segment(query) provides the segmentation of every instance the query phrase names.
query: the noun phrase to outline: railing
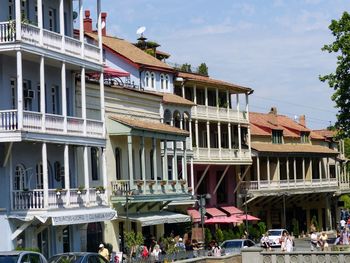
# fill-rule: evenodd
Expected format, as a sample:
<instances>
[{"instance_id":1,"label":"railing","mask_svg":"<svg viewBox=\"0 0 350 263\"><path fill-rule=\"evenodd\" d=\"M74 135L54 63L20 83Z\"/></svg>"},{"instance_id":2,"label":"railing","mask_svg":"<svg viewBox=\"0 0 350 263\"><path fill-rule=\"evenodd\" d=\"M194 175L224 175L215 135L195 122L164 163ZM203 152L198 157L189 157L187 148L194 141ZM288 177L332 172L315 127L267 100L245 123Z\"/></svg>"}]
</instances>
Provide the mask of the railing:
<instances>
[{"instance_id":1,"label":"railing","mask_svg":"<svg viewBox=\"0 0 350 263\"><path fill-rule=\"evenodd\" d=\"M86 43L84 45L84 54L82 54L82 42L71 37L63 36L60 34L49 30L43 29L42 32L43 40L42 45L46 48L58 52L67 54L72 56L81 58L82 57L88 60L95 62L100 62L100 51L99 47ZM21 38L23 42L36 46L40 46L40 28L34 25L26 23L22 23L21 28ZM9 22L0 22L0 43L14 43L16 40L16 30L15 21Z\"/></svg>"},{"instance_id":2,"label":"railing","mask_svg":"<svg viewBox=\"0 0 350 263\"><path fill-rule=\"evenodd\" d=\"M87 207L103 205L107 205L106 201L107 199L105 193L98 191L94 187L87 190L69 189L69 191L65 189L58 191L54 189L48 189L48 207L45 207L44 202L44 189L25 190L27 191L17 190L13 191L13 204L12 206L13 210L38 210L45 209L68 208L79 207L83 206Z\"/></svg>"},{"instance_id":3,"label":"railing","mask_svg":"<svg viewBox=\"0 0 350 263\"><path fill-rule=\"evenodd\" d=\"M292 177L290 180L284 179L286 180L273 181L272 179L269 183L267 180L253 181L246 181L242 182L242 187L248 190L264 190L293 189L300 189L314 187L334 187L338 186L338 183L336 178L332 178L328 179L325 178L321 180L320 179L316 179L308 180L298 179L294 180Z\"/></svg>"},{"instance_id":4,"label":"railing","mask_svg":"<svg viewBox=\"0 0 350 263\"><path fill-rule=\"evenodd\" d=\"M200 160L233 160L231 161L240 160L247 161L251 160L251 154L249 150L243 149L242 148L241 152L237 149L233 149L221 148L221 150L218 148L204 148L200 147L200 148L193 147L193 154L195 159Z\"/></svg>"},{"instance_id":5,"label":"railing","mask_svg":"<svg viewBox=\"0 0 350 263\"><path fill-rule=\"evenodd\" d=\"M162 194L187 193L188 189L187 180L153 180L147 179L146 181L142 180L134 180L132 183L128 180L119 180L111 182L112 190L112 194L115 196L124 196L128 195L129 196L135 194L135 190L138 195L158 194Z\"/></svg>"},{"instance_id":6,"label":"railing","mask_svg":"<svg viewBox=\"0 0 350 263\"><path fill-rule=\"evenodd\" d=\"M247 116L246 112L242 111L238 113L236 110L210 106L198 105L192 108L192 117L201 119L219 121L228 121L243 122L247 122Z\"/></svg>"},{"instance_id":7,"label":"railing","mask_svg":"<svg viewBox=\"0 0 350 263\"><path fill-rule=\"evenodd\" d=\"M52 134L66 134L70 135L83 136L102 138L104 137L103 123L102 121L92 120L86 120L86 128L87 132L84 136L84 119L73 117L67 117L67 132L64 131L65 120L63 115L45 114L45 121L43 122L43 114L39 112L25 111L23 113L23 130L33 132L42 132ZM17 110L8 110L6 111L0 111L0 132L17 131L18 129L18 123ZM43 123L45 123L45 125L43 128Z\"/></svg>"},{"instance_id":8,"label":"railing","mask_svg":"<svg viewBox=\"0 0 350 263\"><path fill-rule=\"evenodd\" d=\"M1 22L0 25L0 43L3 43L14 42L16 38L15 29L15 23L13 22Z\"/></svg>"}]
</instances>

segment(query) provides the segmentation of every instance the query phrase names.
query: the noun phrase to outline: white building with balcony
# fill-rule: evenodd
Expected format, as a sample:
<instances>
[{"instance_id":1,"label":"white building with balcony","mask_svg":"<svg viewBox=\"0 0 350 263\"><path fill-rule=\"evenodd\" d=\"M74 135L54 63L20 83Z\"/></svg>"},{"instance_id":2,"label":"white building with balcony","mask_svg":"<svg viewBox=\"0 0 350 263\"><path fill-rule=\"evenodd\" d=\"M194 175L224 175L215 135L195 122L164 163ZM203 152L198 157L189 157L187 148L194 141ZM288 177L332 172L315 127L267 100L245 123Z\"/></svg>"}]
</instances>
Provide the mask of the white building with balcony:
<instances>
[{"instance_id":1,"label":"white building with balcony","mask_svg":"<svg viewBox=\"0 0 350 263\"><path fill-rule=\"evenodd\" d=\"M299 122L277 113L277 109L273 107L269 113L250 113L253 165L241 185L241 189L248 192L251 197L247 202L250 211L255 211L262 220L266 222L268 227L273 228L285 227L292 232L300 231L308 232L313 216L317 221L320 229L335 229L338 220L337 199L340 194L349 192L349 176L345 168L345 162L342 145L333 140L334 133L327 131L312 131L305 125L305 116L301 116Z\"/></svg>"},{"instance_id":2,"label":"white building with balcony","mask_svg":"<svg viewBox=\"0 0 350 263\"><path fill-rule=\"evenodd\" d=\"M104 97L103 74L101 41L97 41L98 45L92 45L84 42L83 21L83 1L61 0L4 0L0 12L0 139L1 156L0 181L2 188L0 196L0 227L3 237L0 241L0 250L11 250L17 247L28 248L38 248L46 257L64 251L96 251L99 242L103 240L101 226L97 223L114 217L116 212L108 207L106 196L107 181L105 169L105 150ZM99 115L92 116L87 112L86 101L85 75L96 71L101 81L99 87ZM77 38L73 38L73 16L74 4L78 9L79 32ZM101 1L97 0L98 34L101 40ZM82 87L78 94L75 82L76 76L81 79Z\"/></svg>"}]
</instances>

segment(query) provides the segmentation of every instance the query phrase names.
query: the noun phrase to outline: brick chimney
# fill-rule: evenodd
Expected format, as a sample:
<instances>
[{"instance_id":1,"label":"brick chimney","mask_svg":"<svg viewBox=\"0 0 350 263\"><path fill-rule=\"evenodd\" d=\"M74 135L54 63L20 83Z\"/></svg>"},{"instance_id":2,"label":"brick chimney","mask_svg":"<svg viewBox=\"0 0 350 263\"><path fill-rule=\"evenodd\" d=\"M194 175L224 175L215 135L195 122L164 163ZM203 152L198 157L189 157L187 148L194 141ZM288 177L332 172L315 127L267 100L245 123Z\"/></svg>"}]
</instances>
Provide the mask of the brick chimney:
<instances>
[{"instance_id":1,"label":"brick chimney","mask_svg":"<svg viewBox=\"0 0 350 263\"><path fill-rule=\"evenodd\" d=\"M84 21L84 31L90 33L92 32L92 19L90 17L90 12L89 10L85 10L85 17L83 23Z\"/></svg>"},{"instance_id":2,"label":"brick chimney","mask_svg":"<svg viewBox=\"0 0 350 263\"><path fill-rule=\"evenodd\" d=\"M104 26L102 29L102 36L106 36L106 25L107 27L106 22L107 13L106 12L102 12L101 15L101 23L105 25Z\"/></svg>"},{"instance_id":3,"label":"brick chimney","mask_svg":"<svg viewBox=\"0 0 350 263\"><path fill-rule=\"evenodd\" d=\"M299 118L299 124L305 127L306 127L306 124L305 115L300 115Z\"/></svg>"},{"instance_id":4,"label":"brick chimney","mask_svg":"<svg viewBox=\"0 0 350 263\"><path fill-rule=\"evenodd\" d=\"M277 108L275 107L271 107L269 114L269 118L268 122L273 125L276 126L278 125L277 116Z\"/></svg>"}]
</instances>

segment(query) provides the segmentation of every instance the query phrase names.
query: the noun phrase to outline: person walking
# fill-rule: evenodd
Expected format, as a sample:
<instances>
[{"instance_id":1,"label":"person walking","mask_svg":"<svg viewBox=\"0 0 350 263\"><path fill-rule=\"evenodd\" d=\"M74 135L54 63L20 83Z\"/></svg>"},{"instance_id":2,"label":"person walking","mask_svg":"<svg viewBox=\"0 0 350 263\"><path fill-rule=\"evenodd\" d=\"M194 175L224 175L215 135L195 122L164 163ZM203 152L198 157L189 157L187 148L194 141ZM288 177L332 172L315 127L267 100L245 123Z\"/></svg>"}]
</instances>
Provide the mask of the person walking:
<instances>
[{"instance_id":1,"label":"person walking","mask_svg":"<svg viewBox=\"0 0 350 263\"><path fill-rule=\"evenodd\" d=\"M317 249L318 243L318 238L316 232L311 232L310 238L312 239L310 240L311 246L311 251L315 251L313 250Z\"/></svg>"},{"instance_id":2,"label":"person walking","mask_svg":"<svg viewBox=\"0 0 350 263\"><path fill-rule=\"evenodd\" d=\"M98 253L108 261L109 261L109 253L108 249L103 246L105 245L101 243L99 246L99 248Z\"/></svg>"},{"instance_id":3,"label":"person walking","mask_svg":"<svg viewBox=\"0 0 350 263\"><path fill-rule=\"evenodd\" d=\"M285 248L286 252L292 252L293 250L293 238L288 232L285 240Z\"/></svg>"}]
</instances>

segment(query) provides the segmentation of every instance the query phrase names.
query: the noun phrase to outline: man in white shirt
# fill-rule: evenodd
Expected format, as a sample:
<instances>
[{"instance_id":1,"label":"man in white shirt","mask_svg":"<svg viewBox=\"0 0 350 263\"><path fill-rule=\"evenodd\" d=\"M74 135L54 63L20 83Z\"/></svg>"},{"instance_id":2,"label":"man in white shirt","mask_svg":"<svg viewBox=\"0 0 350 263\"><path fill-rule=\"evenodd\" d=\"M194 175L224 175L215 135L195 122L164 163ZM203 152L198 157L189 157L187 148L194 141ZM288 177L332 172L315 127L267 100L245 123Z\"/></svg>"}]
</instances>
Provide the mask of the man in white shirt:
<instances>
[{"instance_id":1,"label":"man in white shirt","mask_svg":"<svg viewBox=\"0 0 350 263\"><path fill-rule=\"evenodd\" d=\"M346 222L343 218L340 222L341 231L342 230L346 227L345 226Z\"/></svg>"}]
</instances>

